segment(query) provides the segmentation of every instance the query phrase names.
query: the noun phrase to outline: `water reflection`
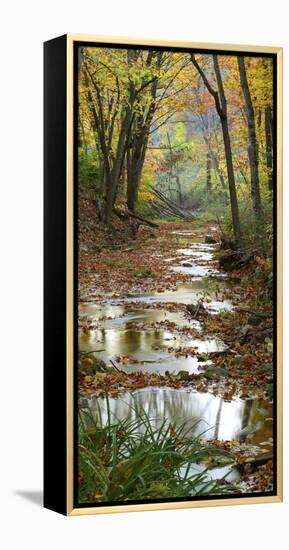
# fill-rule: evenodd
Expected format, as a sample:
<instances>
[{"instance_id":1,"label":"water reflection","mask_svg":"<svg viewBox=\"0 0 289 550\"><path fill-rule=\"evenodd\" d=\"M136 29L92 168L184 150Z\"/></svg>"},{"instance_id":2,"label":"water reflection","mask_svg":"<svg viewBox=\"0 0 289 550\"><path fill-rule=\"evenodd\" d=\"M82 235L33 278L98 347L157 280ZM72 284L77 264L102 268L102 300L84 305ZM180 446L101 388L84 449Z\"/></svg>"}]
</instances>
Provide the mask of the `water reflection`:
<instances>
[{"instance_id":1,"label":"water reflection","mask_svg":"<svg viewBox=\"0 0 289 550\"><path fill-rule=\"evenodd\" d=\"M117 367L129 372L141 371L150 372L158 372L162 374L166 371L177 372L181 370L185 370L191 373L198 372L199 367L209 362L204 362L200 363L197 356L182 356L176 357L172 351L184 346L193 349L199 353L208 353L218 351L222 351L225 347L222 341L215 339L202 340L183 337L179 335L175 335L169 331L163 330L127 330L109 329L105 330L101 329L79 334L79 346L82 351L95 351L95 356L107 362L111 359L116 360L121 359Z\"/></svg>"},{"instance_id":2,"label":"water reflection","mask_svg":"<svg viewBox=\"0 0 289 550\"><path fill-rule=\"evenodd\" d=\"M197 354L201 354L222 351L227 347L219 338L209 338L204 340L183 335L161 327L139 329L133 324L137 321L146 321L154 319L166 320L170 321L179 314L174 314L163 316L164 312L148 310L138 312L128 313L122 317L117 317L103 322L101 327L85 332L79 332L79 347L81 351L95 352L95 356L107 362L112 359L117 361L120 357L119 367L128 372L142 371L163 373L167 370L171 372L177 372L181 370L186 370L191 373L197 372L200 365L197 356L183 356L175 357L173 351L182 348L191 348ZM198 328L194 324L183 320L184 324ZM92 318L96 319L97 315Z\"/></svg>"},{"instance_id":3,"label":"water reflection","mask_svg":"<svg viewBox=\"0 0 289 550\"><path fill-rule=\"evenodd\" d=\"M182 313L168 311L164 309L145 309L143 310L130 308L130 309L125 308L124 305L118 304L107 303L105 304L81 304L79 308L80 316L86 317L92 321L97 322L101 321L102 326L105 328L117 328L121 329L126 328L129 323L143 322L148 323L152 323L168 321L176 324L180 327L189 326L194 326L200 328L200 323L190 319L186 319Z\"/></svg>"},{"instance_id":4,"label":"water reflection","mask_svg":"<svg viewBox=\"0 0 289 550\"><path fill-rule=\"evenodd\" d=\"M226 481L231 483L237 481L240 477L240 471L235 467L232 468L232 465L227 465L227 466L212 468L206 472L206 478L208 479L215 480L223 478L226 476ZM205 471L207 467L201 463L199 464L192 464L189 470L189 476L200 473ZM180 470L181 475L185 476L186 469L184 466Z\"/></svg>"},{"instance_id":5,"label":"water reflection","mask_svg":"<svg viewBox=\"0 0 289 550\"><path fill-rule=\"evenodd\" d=\"M207 277L211 275L219 273L218 271L206 266L196 265L192 265L191 267L187 267L182 265L179 265L175 266L170 266L170 270L177 272L187 274L198 277Z\"/></svg>"},{"instance_id":6,"label":"water reflection","mask_svg":"<svg viewBox=\"0 0 289 550\"><path fill-rule=\"evenodd\" d=\"M95 351L95 356L104 360L108 363L110 359L123 358L116 364L126 372L143 371L164 373L166 371L175 372L186 370L191 373L198 372L200 365L197 357L176 357L173 351L180 347L194 347L198 354L224 350L225 345L220 340L214 339L201 340L180 335L162 323L171 322L180 327L190 326L201 331L201 322L188 319L180 312L170 312L165 309L134 308L132 302L139 304L196 304L206 291L207 300L204 305L212 313L233 309L231 303L223 298L222 289L226 290L229 284L226 279L212 264L196 265L195 260L210 262L213 258L214 245L204 244L204 239L189 231L175 231L181 248L176 253L182 256L167 259L168 268L192 275L191 282L178 284L174 290L116 298L112 298L104 303L80 305L79 315L95 323L95 329L79 333L79 349L83 351ZM115 421L128 418L133 419L143 410L148 414L153 425L158 426L166 419L173 425L187 423L191 434L200 435L206 439L214 438L244 442L260 446L260 454L264 451L271 455L272 421L272 404L262 400L236 400L229 402L210 394L189 392L167 388L148 388L125 394L118 398L109 398L109 408ZM88 407L95 416L101 411L102 424L106 423L108 419L106 400L100 398L82 399L82 407ZM216 479L230 472L228 480L238 479L238 471L227 467L212 469L210 476ZM214 290L208 292L208 276L220 279L217 295ZM192 465L194 471L202 471L203 465ZM180 265L187 259L192 267ZM160 323L155 327L139 326ZM122 360L128 356L129 361ZM189 249L184 247L190 243Z\"/></svg>"},{"instance_id":7,"label":"water reflection","mask_svg":"<svg viewBox=\"0 0 289 550\"><path fill-rule=\"evenodd\" d=\"M99 305L81 304L79 310L81 314L89 312L90 308L98 308L103 307L105 311L110 311L105 308L128 303L145 304L166 303L170 302L178 304L196 304L203 296L205 290L206 292L206 296L211 297L212 301L215 297L215 289L210 293L208 289L208 280L201 277L195 277L188 283L184 283L178 284L176 289L174 290L163 292L153 292L150 294L135 295L135 294L122 298L112 298L108 300L103 304ZM229 285L225 278L222 278L220 282L223 288L218 287L218 295L222 296L222 288L227 289ZM227 301L228 306L231 304ZM220 274L218 271L218 277Z\"/></svg>"},{"instance_id":8,"label":"water reflection","mask_svg":"<svg viewBox=\"0 0 289 550\"><path fill-rule=\"evenodd\" d=\"M207 251L211 249L210 248L196 247L192 247L188 248L183 248L176 250L177 254L179 254L191 257L196 259L199 260L209 261L213 259L213 252L209 252Z\"/></svg>"},{"instance_id":9,"label":"water reflection","mask_svg":"<svg viewBox=\"0 0 289 550\"><path fill-rule=\"evenodd\" d=\"M191 430L190 434L201 435L206 439L216 438L226 440L246 440L255 445L266 442L266 445L262 445L262 449L271 451L270 439L272 435L272 405L265 400L235 400L228 403L221 398L207 393L188 392L166 388L148 388L129 393L117 398L109 398L109 406L113 419L118 420L128 418L133 419L143 410L148 414L154 426L160 426L165 418L174 425L179 425L185 422ZM87 405L94 414L100 409L104 425L107 421L107 405L105 400L101 398L93 398L87 401Z\"/></svg>"}]
</instances>

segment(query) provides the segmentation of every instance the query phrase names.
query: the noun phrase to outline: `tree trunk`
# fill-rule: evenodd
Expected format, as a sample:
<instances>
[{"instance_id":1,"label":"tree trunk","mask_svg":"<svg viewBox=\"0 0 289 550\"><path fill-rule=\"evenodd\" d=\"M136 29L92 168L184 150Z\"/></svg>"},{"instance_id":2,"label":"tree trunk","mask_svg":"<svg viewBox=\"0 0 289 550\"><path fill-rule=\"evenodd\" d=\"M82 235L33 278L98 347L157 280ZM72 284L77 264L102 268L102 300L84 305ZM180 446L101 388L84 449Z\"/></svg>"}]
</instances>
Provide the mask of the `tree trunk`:
<instances>
[{"instance_id":1,"label":"tree trunk","mask_svg":"<svg viewBox=\"0 0 289 550\"><path fill-rule=\"evenodd\" d=\"M218 92L214 90L214 89L208 80L204 72L198 64L193 53L191 55L191 60L193 64L198 71L203 80L204 83L209 92L214 98L216 109L221 121L224 145L227 171L230 196L232 221L234 236L237 246L242 245L242 239L237 196L234 173L232 155L231 144L228 124L227 109L227 104L217 55L213 55L213 62L218 88Z\"/></svg>"},{"instance_id":2,"label":"tree trunk","mask_svg":"<svg viewBox=\"0 0 289 550\"><path fill-rule=\"evenodd\" d=\"M114 155L111 154L111 136L107 129L107 123L104 116L102 99L100 91L97 83L94 79L87 65L85 64L84 79L87 89L87 96L90 108L93 118L93 122L97 133L102 155L104 166L105 198L105 213L104 218L106 223L110 224L113 209L123 168L126 152L128 147L131 129L134 118L133 107L136 96L136 91L133 84L130 85L128 102L123 105L120 118L120 129L116 146L116 150ZM95 92L95 102L89 87L90 81ZM128 50L128 57L136 56L135 50Z\"/></svg>"},{"instance_id":3,"label":"tree trunk","mask_svg":"<svg viewBox=\"0 0 289 550\"><path fill-rule=\"evenodd\" d=\"M207 150L207 155L211 157L212 164L218 177L220 181L221 186L224 190L226 187L226 185L225 181L224 176L221 169L220 169L218 157L217 153L215 153L211 144L211 140L207 137L205 132L203 130L203 138L207 146L208 152Z\"/></svg>"},{"instance_id":4,"label":"tree trunk","mask_svg":"<svg viewBox=\"0 0 289 550\"><path fill-rule=\"evenodd\" d=\"M239 211L236 188L235 184L235 180L232 156L231 144L228 125L227 116L221 120L224 143L227 171L229 185L229 189L231 206L232 219L234 235L237 245L241 245L241 229L239 215Z\"/></svg>"},{"instance_id":5,"label":"tree trunk","mask_svg":"<svg viewBox=\"0 0 289 550\"><path fill-rule=\"evenodd\" d=\"M119 183L125 158L133 117L131 106L129 104L124 114L118 141L117 148L112 168L106 179L106 195L105 218L106 223L109 224L110 222Z\"/></svg>"},{"instance_id":6,"label":"tree trunk","mask_svg":"<svg viewBox=\"0 0 289 550\"><path fill-rule=\"evenodd\" d=\"M271 108L269 105L265 110L265 125L266 147L266 155L268 187L271 192L273 189L273 162L272 139L272 135L271 131L272 123L272 113Z\"/></svg>"},{"instance_id":7,"label":"tree trunk","mask_svg":"<svg viewBox=\"0 0 289 550\"><path fill-rule=\"evenodd\" d=\"M81 118L79 115L79 120L80 130L78 133L78 146L84 148L82 149L84 150L86 157L88 153L88 149L85 135L84 126Z\"/></svg>"},{"instance_id":8,"label":"tree trunk","mask_svg":"<svg viewBox=\"0 0 289 550\"><path fill-rule=\"evenodd\" d=\"M209 143L208 145L208 153L211 159L217 175L220 181L221 187L224 189L226 189L226 185L224 176L222 170L220 169L219 162L217 154L215 154Z\"/></svg>"},{"instance_id":9,"label":"tree trunk","mask_svg":"<svg viewBox=\"0 0 289 550\"><path fill-rule=\"evenodd\" d=\"M221 120L222 130L224 143L226 162L230 196L232 220L234 235L237 245L240 246L242 239L237 196L233 163L231 143L228 124L227 107L227 101L225 95L218 59L217 55L213 55L213 59L215 72L219 91L218 100L216 103L216 107Z\"/></svg>"},{"instance_id":10,"label":"tree trunk","mask_svg":"<svg viewBox=\"0 0 289 550\"><path fill-rule=\"evenodd\" d=\"M206 168L206 189L208 193L211 191L211 158L209 153L207 153Z\"/></svg>"},{"instance_id":11,"label":"tree trunk","mask_svg":"<svg viewBox=\"0 0 289 550\"><path fill-rule=\"evenodd\" d=\"M148 142L151 123L155 112L156 106L155 102L156 98L158 83L158 78L156 77L151 81L150 94L147 105L136 116L132 130L131 141L129 151L127 155L127 203L128 207L131 212L135 211L138 195ZM150 67L155 56L156 58L156 69L160 69L163 53L161 52L149 52L146 61L147 67Z\"/></svg>"},{"instance_id":12,"label":"tree trunk","mask_svg":"<svg viewBox=\"0 0 289 550\"><path fill-rule=\"evenodd\" d=\"M140 186L141 176L145 157L145 153L147 141L144 136L143 139L138 141L128 150L127 155L127 203L128 209L132 212L136 211L135 210L138 194Z\"/></svg>"},{"instance_id":13,"label":"tree trunk","mask_svg":"<svg viewBox=\"0 0 289 550\"><path fill-rule=\"evenodd\" d=\"M259 181L258 160L258 146L256 132L255 115L250 91L247 78L244 57L239 55L238 62L241 85L245 101L247 123L248 127L248 153L251 178L251 194L253 207L255 214L259 220L262 215L262 210Z\"/></svg>"},{"instance_id":14,"label":"tree trunk","mask_svg":"<svg viewBox=\"0 0 289 550\"><path fill-rule=\"evenodd\" d=\"M180 179L179 175L175 175L175 176L177 187L178 196L179 204L182 208L183 205L183 199L181 187Z\"/></svg>"}]
</instances>

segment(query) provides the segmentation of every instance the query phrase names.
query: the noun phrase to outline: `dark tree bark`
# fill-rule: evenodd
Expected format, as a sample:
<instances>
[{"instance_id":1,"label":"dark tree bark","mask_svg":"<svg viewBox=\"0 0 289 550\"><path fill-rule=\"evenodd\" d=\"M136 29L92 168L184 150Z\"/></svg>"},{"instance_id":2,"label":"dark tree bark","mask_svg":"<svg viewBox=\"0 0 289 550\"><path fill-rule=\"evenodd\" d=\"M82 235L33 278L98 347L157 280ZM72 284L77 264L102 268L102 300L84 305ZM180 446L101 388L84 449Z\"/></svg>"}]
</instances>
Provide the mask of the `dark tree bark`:
<instances>
[{"instance_id":1,"label":"dark tree bark","mask_svg":"<svg viewBox=\"0 0 289 550\"><path fill-rule=\"evenodd\" d=\"M84 127L81 117L79 115L79 123L78 142L78 146L81 147L83 146L83 150L84 150L86 157L88 153L87 143L86 141Z\"/></svg>"},{"instance_id":2,"label":"dark tree bark","mask_svg":"<svg viewBox=\"0 0 289 550\"><path fill-rule=\"evenodd\" d=\"M196 60L194 54L191 54L191 61L200 74L207 89L214 99L217 112L220 118L222 129L225 153L231 206L232 221L234 236L237 245L240 246L242 242L241 227L240 225L239 210L236 189L232 155L231 143L228 123L227 108L227 104L217 55L213 55L213 63L218 87L218 91L214 90L203 71Z\"/></svg>"},{"instance_id":3,"label":"dark tree bark","mask_svg":"<svg viewBox=\"0 0 289 550\"><path fill-rule=\"evenodd\" d=\"M97 135L103 161L103 177L105 190L104 191L104 219L107 224L110 223L118 187L122 172L126 151L128 146L130 133L134 117L133 106L137 92L134 88L131 88L128 103L122 109L120 128L115 154L111 155L111 143L116 114L119 106L117 101L115 112L115 116L112 116L110 123L104 118L102 98L96 81L90 71L87 63L84 61L84 79L87 89L87 95L89 107L92 115L93 125ZM90 85L94 91L95 97L93 97ZM133 50L129 52L132 55Z\"/></svg>"},{"instance_id":4,"label":"dark tree bark","mask_svg":"<svg viewBox=\"0 0 289 550\"><path fill-rule=\"evenodd\" d=\"M155 104L158 82L157 77L151 82L150 91L150 96L147 107L141 112L136 115L132 129L130 142L130 146L127 152L127 205L131 213L135 211L141 179L142 173L152 120L156 109L156 102ZM150 67L155 57L156 59L156 68L160 69L163 53L161 52L149 52L146 61L146 66Z\"/></svg>"},{"instance_id":5,"label":"dark tree bark","mask_svg":"<svg viewBox=\"0 0 289 550\"><path fill-rule=\"evenodd\" d=\"M138 194L145 157L146 150L148 141L148 134L144 134L134 139L131 148L127 152L127 204L130 211L134 212L136 206Z\"/></svg>"},{"instance_id":6,"label":"dark tree bark","mask_svg":"<svg viewBox=\"0 0 289 550\"><path fill-rule=\"evenodd\" d=\"M112 169L107 179L106 192L105 221L108 225L110 222L116 196L117 190L121 175L129 138L131 126L133 119L133 115L130 102L130 104L125 110L118 140L117 148Z\"/></svg>"},{"instance_id":7,"label":"dark tree bark","mask_svg":"<svg viewBox=\"0 0 289 550\"><path fill-rule=\"evenodd\" d=\"M262 215L262 210L259 181L258 158L258 145L256 131L255 115L250 91L248 83L244 57L239 55L238 60L238 64L240 76L240 80L245 102L248 131L248 153L251 178L251 193L253 208L258 220Z\"/></svg>"},{"instance_id":8,"label":"dark tree bark","mask_svg":"<svg viewBox=\"0 0 289 550\"><path fill-rule=\"evenodd\" d=\"M273 161L272 138L272 111L270 106L267 106L265 110L265 125L266 147L266 159L268 179L268 187L271 192L273 189Z\"/></svg>"}]
</instances>

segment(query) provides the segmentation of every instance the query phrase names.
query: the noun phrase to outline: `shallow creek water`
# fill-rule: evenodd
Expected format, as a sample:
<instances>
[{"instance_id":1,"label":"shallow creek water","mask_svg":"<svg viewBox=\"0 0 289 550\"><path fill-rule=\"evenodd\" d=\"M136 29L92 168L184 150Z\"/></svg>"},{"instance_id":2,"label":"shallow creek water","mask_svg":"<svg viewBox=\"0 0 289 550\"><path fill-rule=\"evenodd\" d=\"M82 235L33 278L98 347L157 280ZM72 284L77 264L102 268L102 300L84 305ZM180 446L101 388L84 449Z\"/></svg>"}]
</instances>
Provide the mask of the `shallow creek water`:
<instances>
[{"instance_id":1,"label":"shallow creek water","mask_svg":"<svg viewBox=\"0 0 289 550\"><path fill-rule=\"evenodd\" d=\"M168 388L147 388L128 393L116 399L109 398L110 421L133 419L144 410L149 416L154 427L160 426L165 418L172 424L177 425L185 423L191 435L199 435L206 440L212 439L235 440L248 443L254 446L254 452L250 458L257 459L272 455L272 405L264 400L236 400L227 402L222 398L208 394ZM103 398L82 399L81 407L88 410L96 417L101 414L102 424L106 425L108 418L108 410L107 403ZM227 481L233 481L239 478L240 474L237 468L229 465L212 469L209 475L213 480L228 474ZM206 467L201 464L194 464L191 469L197 471L202 471Z\"/></svg>"},{"instance_id":2,"label":"shallow creek water","mask_svg":"<svg viewBox=\"0 0 289 550\"><path fill-rule=\"evenodd\" d=\"M144 295L125 296L117 299L110 298L94 304L90 303L80 305L79 316L92 322L92 328L87 332L79 331L79 350L93 353L108 363L112 360L117 362L117 367L127 372L140 371L164 373L185 370L191 373L199 371L204 363L200 363L197 356L183 357L174 355L179 347L191 347L200 353L209 353L225 350L225 344L216 338L201 339L202 327L199 321L188 319L183 312L171 312L166 309L166 303L189 304L196 304L206 291L205 306L211 314L232 309L232 304L223 297L224 289L228 288L229 282L216 268L213 261L214 245L207 245L202 238L196 237L190 232L174 232L180 241L184 240L174 257L166 259L167 269L186 273L191 276L191 281L179 284L175 290ZM260 400L235 400L228 402L209 394L162 388L148 388L109 399L110 411L116 420L136 415L137 410L145 410L155 423L161 423L165 417L172 423L190 422L193 432L205 438L232 439L245 440L255 445L261 444L260 451L271 452L269 440L272 436L272 407L270 403ZM92 412L100 409L103 422L107 420L106 402L101 398L91 398L83 407L89 407ZM191 326L200 333L200 338L179 334L176 328ZM230 470L226 467L213 469L212 478L221 477ZM237 479L239 475L235 469L230 474L232 480ZM210 283L217 281L217 289L213 287ZM141 303L146 306L141 309Z\"/></svg>"},{"instance_id":3,"label":"shallow creek water","mask_svg":"<svg viewBox=\"0 0 289 550\"><path fill-rule=\"evenodd\" d=\"M195 304L206 294L205 306L211 314L232 309L232 305L223 296L222 291L228 286L228 282L216 269L211 267L215 245L204 244L204 240L187 232L186 239L191 244L185 248L177 249L176 256L170 259L167 269L186 270L191 277L191 281L179 284L175 290L107 299L98 304L86 303L80 305L79 315L92 323L94 328L88 332L79 332L79 347L81 351L95 352L97 358L107 361L120 361L118 367L128 372L141 371L164 373L165 371L174 372L185 370L191 373L197 372L204 363L200 364L197 357L176 357L174 351L181 347L192 348L200 354L222 351L227 346L218 338L195 338L179 334L176 328L191 327L200 332L202 330L200 322L186 317L183 312L171 312L165 309L166 303ZM217 290L207 291L213 279L218 277ZM183 267L188 260L192 267ZM144 309L139 308L144 303Z\"/></svg>"},{"instance_id":4,"label":"shallow creek water","mask_svg":"<svg viewBox=\"0 0 289 550\"><path fill-rule=\"evenodd\" d=\"M181 347L190 347L201 353L207 353L224 350L225 346L222 341L215 338L204 340L178 334L166 327L166 323L175 323L179 327L191 326L198 331L202 331L199 321L187 320L181 313L169 312L163 309L125 310L123 306L116 306L110 305L106 308L89 305L85 313L99 325L88 333L81 333L79 340L80 349L86 351L95 351L98 358L106 361L123 359L119 367L127 372L142 371L165 373L165 371L176 372L180 370L186 370L191 373L198 371L199 363L197 357L175 357L174 351ZM105 317L102 322L100 317L105 311Z\"/></svg>"}]
</instances>

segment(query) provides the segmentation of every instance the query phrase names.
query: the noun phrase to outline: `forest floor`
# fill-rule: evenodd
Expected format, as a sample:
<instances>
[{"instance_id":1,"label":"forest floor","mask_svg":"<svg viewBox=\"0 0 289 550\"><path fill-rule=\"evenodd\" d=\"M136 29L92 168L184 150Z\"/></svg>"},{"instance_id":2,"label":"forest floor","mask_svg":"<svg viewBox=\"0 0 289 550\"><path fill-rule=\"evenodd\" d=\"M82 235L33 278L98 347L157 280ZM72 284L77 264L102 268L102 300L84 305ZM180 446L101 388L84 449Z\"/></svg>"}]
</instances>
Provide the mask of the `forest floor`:
<instances>
[{"instance_id":1,"label":"forest floor","mask_svg":"<svg viewBox=\"0 0 289 550\"><path fill-rule=\"evenodd\" d=\"M267 275L267 263L255 256L246 266L225 273L220 267L218 257L220 237L218 226L213 222L196 221L176 223L161 223L156 230L141 225L136 232L136 227L122 222L117 217L113 221L113 230L96 223L90 202L81 211L79 238L79 392L81 398L98 398L109 394L112 399L145 388L166 388L215 396L229 403L236 400L259 400L259 409L266 416L249 429L245 427L243 443L214 439L215 445L232 450L237 463L244 463L257 450L247 446L246 435L259 431L255 425L273 421L266 405L273 399L272 316L270 301L262 298L262 277ZM252 475L242 479L246 484L246 491L270 490L272 483L272 461L264 461ZM264 452L269 452L272 445L272 428L265 430L262 443Z\"/></svg>"}]
</instances>

